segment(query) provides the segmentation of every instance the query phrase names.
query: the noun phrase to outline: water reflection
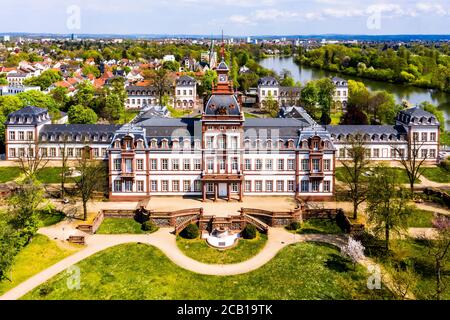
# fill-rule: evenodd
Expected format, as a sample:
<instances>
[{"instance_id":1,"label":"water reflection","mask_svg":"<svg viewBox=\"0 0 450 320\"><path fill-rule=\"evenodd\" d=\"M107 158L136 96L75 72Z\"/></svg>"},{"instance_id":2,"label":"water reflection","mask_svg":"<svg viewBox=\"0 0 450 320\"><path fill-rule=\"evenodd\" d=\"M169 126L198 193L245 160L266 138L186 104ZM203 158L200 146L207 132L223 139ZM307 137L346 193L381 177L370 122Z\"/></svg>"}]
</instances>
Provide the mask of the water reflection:
<instances>
[{"instance_id":1,"label":"water reflection","mask_svg":"<svg viewBox=\"0 0 450 320\"><path fill-rule=\"evenodd\" d=\"M364 82L367 87L371 90L386 90L394 95L397 102L399 103L403 100L407 100L414 105L426 101L438 106L444 113L446 121L446 129L450 129L450 94L443 93L438 91L401 85L369 80L345 75L340 76L346 79L352 79ZM329 76L334 76L338 74L318 69L301 66L299 66L294 62L292 57L270 57L260 61L261 65L266 68L271 69L278 73L286 69L290 71L295 81L299 81L303 84L311 80L314 80Z\"/></svg>"}]
</instances>

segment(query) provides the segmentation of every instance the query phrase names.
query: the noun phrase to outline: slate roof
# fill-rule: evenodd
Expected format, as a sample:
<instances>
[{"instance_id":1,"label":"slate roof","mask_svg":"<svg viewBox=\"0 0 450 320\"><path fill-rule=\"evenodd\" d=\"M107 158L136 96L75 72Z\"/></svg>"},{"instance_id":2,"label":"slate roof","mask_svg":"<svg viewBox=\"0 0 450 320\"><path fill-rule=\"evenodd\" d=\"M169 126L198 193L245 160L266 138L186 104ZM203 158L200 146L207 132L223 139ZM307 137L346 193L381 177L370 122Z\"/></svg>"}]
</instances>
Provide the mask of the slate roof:
<instances>
[{"instance_id":1,"label":"slate roof","mask_svg":"<svg viewBox=\"0 0 450 320\"><path fill-rule=\"evenodd\" d=\"M196 126L200 126L200 118L152 118L148 119L144 119L141 121L137 121L136 125L146 129L146 136L151 139L152 138L171 138L176 130L181 134L185 129L185 132L192 136L194 135L194 131L197 131L193 128ZM198 133L201 134L201 129Z\"/></svg>"},{"instance_id":2,"label":"slate roof","mask_svg":"<svg viewBox=\"0 0 450 320\"><path fill-rule=\"evenodd\" d=\"M273 77L268 76L266 77L260 78L258 81L258 86L261 87L270 87L279 86L279 82Z\"/></svg>"},{"instance_id":3,"label":"slate roof","mask_svg":"<svg viewBox=\"0 0 450 320\"><path fill-rule=\"evenodd\" d=\"M48 110L43 108L39 108L34 106L27 106L23 108L21 108L21 109L11 113L8 115L8 119L6 123L4 124L16 124L17 122L17 118L22 117L24 122L21 124L29 124L34 125L50 119L48 116ZM39 120L39 116L45 116L46 119L43 119ZM26 122L25 118L31 119L31 121Z\"/></svg>"},{"instance_id":4,"label":"slate roof","mask_svg":"<svg viewBox=\"0 0 450 320\"><path fill-rule=\"evenodd\" d=\"M384 134L388 136L393 135L398 138L402 135L406 135L406 131L404 127L399 125L338 125L335 126L326 126L326 128L331 135L337 137L341 135L347 136L346 135L359 133L372 135L376 134L380 136Z\"/></svg>"},{"instance_id":5,"label":"slate roof","mask_svg":"<svg viewBox=\"0 0 450 320\"><path fill-rule=\"evenodd\" d=\"M114 134L120 127L119 125L99 124L49 124L43 126L40 132L40 137L47 136L46 142L53 142L49 139L51 135L55 135L55 143L59 142L58 136L63 135L70 135L72 138L73 143L76 141L75 136L80 134L81 138L80 141L84 142L86 135L89 139L89 143L97 143L101 144L110 143L112 138ZM106 141L102 141L101 136L105 136L107 137ZM97 136L98 141L94 141L94 136Z\"/></svg>"},{"instance_id":6,"label":"slate roof","mask_svg":"<svg viewBox=\"0 0 450 320\"><path fill-rule=\"evenodd\" d=\"M179 77L176 82L177 85L180 86L195 86L196 84L196 80L193 78L189 76L184 75L184 76Z\"/></svg>"},{"instance_id":7,"label":"slate roof","mask_svg":"<svg viewBox=\"0 0 450 320\"><path fill-rule=\"evenodd\" d=\"M272 118L268 118L262 119L253 118L251 119L247 119L244 124L245 134L247 136L253 136L254 133L257 137L263 138L267 136L269 138L278 138L282 139L291 138L298 138L300 129L305 126L305 123L299 120L295 119Z\"/></svg>"},{"instance_id":8,"label":"slate roof","mask_svg":"<svg viewBox=\"0 0 450 320\"><path fill-rule=\"evenodd\" d=\"M217 67L216 70L229 70L228 66L227 65L223 59Z\"/></svg>"},{"instance_id":9,"label":"slate roof","mask_svg":"<svg viewBox=\"0 0 450 320\"><path fill-rule=\"evenodd\" d=\"M240 107L238 101L234 95L221 95L217 94L211 96L208 101L205 108L205 114L210 115L218 115L218 114L222 115L221 111L224 110L225 115L240 115Z\"/></svg>"},{"instance_id":10,"label":"slate roof","mask_svg":"<svg viewBox=\"0 0 450 320\"><path fill-rule=\"evenodd\" d=\"M417 105L416 107L409 108L401 111L399 113L397 116L397 120L401 121L401 122L406 124L410 124L413 120L415 117L418 121L425 117L425 121L424 123L420 122L417 123L420 124L429 124L438 125L439 123L436 118L432 113L426 111ZM433 123L429 121L434 119Z\"/></svg>"}]
</instances>

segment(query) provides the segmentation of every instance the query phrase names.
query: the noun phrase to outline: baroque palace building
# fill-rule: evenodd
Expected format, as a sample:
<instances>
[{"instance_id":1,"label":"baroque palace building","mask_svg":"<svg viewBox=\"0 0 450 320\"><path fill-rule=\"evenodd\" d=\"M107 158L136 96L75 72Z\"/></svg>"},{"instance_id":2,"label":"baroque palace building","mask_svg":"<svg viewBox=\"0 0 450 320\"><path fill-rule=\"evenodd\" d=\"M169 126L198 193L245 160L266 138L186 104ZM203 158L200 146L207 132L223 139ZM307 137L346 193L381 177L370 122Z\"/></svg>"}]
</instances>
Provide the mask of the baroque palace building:
<instances>
[{"instance_id":1,"label":"baroque palace building","mask_svg":"<svg viewBox=\"0 0 450 320\"><path fill-rule=\"evenodd\" d=\"M37 152L53 160L59 160L63 149L72 160L78 158L89 145L92 159L108 161L110 200L139 200L160 195L194 196L204 200L211 199L242 200L244 196L285 195L316 201L331 199L334 193L336 160L348 159L349 136L363 134L367 142L369 158L375 160L397 160L410 154L411 139L420 142L419 156L435 162L439 151L439 124L433 115L419 108L406 109L398 114L396 126L320 126L300 107L284 108L283 117L270 119L246 119L232 87L227 64L223 60L216 68L218 81L205 105L200 118L165 118L143 111L130 123L122 126L102 125L52 124L47 110L34 107L26 107L9 115L6 124L6 160L18 160L22 157L33 156Z\"/></svg>"}]
</instances>

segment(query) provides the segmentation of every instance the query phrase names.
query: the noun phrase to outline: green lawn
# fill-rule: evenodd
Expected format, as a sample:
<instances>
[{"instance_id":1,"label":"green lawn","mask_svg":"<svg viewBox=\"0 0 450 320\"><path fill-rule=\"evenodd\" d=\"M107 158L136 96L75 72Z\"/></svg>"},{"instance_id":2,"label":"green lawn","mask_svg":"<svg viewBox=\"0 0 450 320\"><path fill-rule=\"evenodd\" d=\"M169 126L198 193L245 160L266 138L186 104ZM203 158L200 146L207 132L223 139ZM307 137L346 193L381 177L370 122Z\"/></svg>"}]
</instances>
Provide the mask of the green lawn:
<instances>
[{"instance_id":1,"label":"green lawn","mask_svg":"<svg viewBox=\"0 0 450 320\"><path fill-rule=\"evenodd\" d=\"M12 282L5 280L0 283L0 295L24 281L30 277L49 267L54 264L70 255L79 249L79 247L75 245L65 245L64 249L60 247L54 242L45 236L39 234L34 236L32 242L24 248L19 253L16 257L10 276L12 275Z\"/></svg>"},{"instance_id":2,"label":"green lawn","mask_svg":"<svg viewBox=\"0 0 450 320\"><path fill-rule=\"evenodd\" d=\"M58 167L46 167L39 171L37 175L37 179L42 183L48 184L53 183L60 183L61 181L61 176L62 168ZM73 178L69 177L66 180L67 183L70 183L74 181Z\"/></svg>"},{"instance_id":3,"label":"green lawn","mask_svg":"<svg viewBox=\"0 0 450 320\"><path fill-rule=\"evenodd\" d=\"M412 213L408 218L408 227L417 228L428 228L432 227L432 221L434 214L433 212L419 209L415 208Z\"/></svg>"},{"instance_id":4,"label":"green lawn","mask_svg":"<svg viewBox=\"0 0 450 320\"><path fill-rule=\"evenodd\" d=\"M132 218L105 218L104 220L98 229L96 233L99 234L142 234L147 233L142 230L140 223L136 221Z\"/></svg>"},{"instance_id":5,"label":"green lawn","mask_svg":"<svg viewBox=\"0 0 450 320\"><path fill-rule=\"evenodd\" d=\"M305 221L301 224L301 228L296 233L303 234L339 234L343 232L337 225L335 221L330 219L310 219Z\"/></svg>"},{"instance_id":6,"label":"green lawn","mask_svg":"<svg viewBox=\"0 0 450 320\"><path fill-rule=\"evenodd\" d=\"M260 118L259 117L251 113L245 112L244 115L246 119L256 118Z\"/></svg>"},{"instance_id":7,"label":"green lawn","mask_svg":"<svg viewBox=\"0 0 450 320\"><path fill-rule=\"evenodd\" d=\"M367 274L362 266L357 265L356 270L352 270L353 266L348 261L343 259L336 248L331 246L311 243L299 243L285 248L272 260L260 268L252 272L234 276L209 276L197 274L178 267L159 250L146 244L125 244L100 252L76 265L81 268L82 281L80 290L69 290L66 285L67 275L63 272L26 295L23 299L64 299L68 300L105 299L128 299L132 300L155 299L228 299L253 299L257 300L272 299L364 299L391 298L390 292L383 290L367 290Z\"/></svg>"},{"instance_id":8,"label":"green lawn","mask_svg":"<svg viewBox=\"0 0 450 320\"><path fill-rule=\"evenodd\" d=\"M409 184L409 182L405 169L401 168L395 168L391 167L393 168L389 168L389 170L396 171L397 173L398 178L398 182L402 184ZM335 175L337 180L343 182L344 182L344 178L345 168L343 167L336 167ZM415 183L420 183L420 179L419 179L415 181L417 182Z\"/></svg>"},{"instance_id":9,"label":"green lawn","mask_svg":"<svg viewBox=\"0 0 450 320\"><path fill-rule=\"evenodd\" d=\"M423 174L426 178L432 181L440 183L450 183L450 172L440 167L434 167L432 168L425 168Z\"/></svg>"},{"instance_id":10,"label":"green lawn","mask_svg":"<svg viewBox=\"0 0 450 320\"><path fill-rule=\"evenodd\" d=\"M20 176L21 172L21 169L18 167L0 167L0 183L4 183L7 182L12 181Z\"/></svg>"},{"instance_id":11,"label":"green lawn","mask_svg":"<svg viewBox=\"0 0 450 320\"><path fill-rule=\"evenodd\" d=\"M249 259L258 253L265 246L267 239L267 235L258 233L258 236L254 239L250 240L244 239L240 239L235 247L225 250L219 250L208 246L205 240L199 239L189 240L181 237L177 237L177 245L184 254L194 259L204 263L215 264L229 264L241 262Z\"/></svg>"},{"instance_id":12,"label":"green lawn","mask_svg":"<svg viewBox=\"0 0 450 320\"><path fill-rule=\"evenodd\" d=\"M409 240L396 240L391 242L392 253L388 256L375 257L379 263L386 265L390 262L404 263L408 262L412 264L415 271L419 276L416 288L412 290L417 299L433 299L433 296L435 288L435 279L433 259L428 253L428 248L425 241L408 239ZM443 295L443 299L450 300L450 288L448 285ZM449 275L448 270L444 272L444 277L448 278ZM447 262L447 264L450 263L450 256Z\"/></svg>"},{"instance_id":13,"label":"green lawn","mask_svg":"<svg viewBox=\"0 0 450 320\"><path fill-rule=\"evenodd\" d=\"M49 213L45 212L41 212L37 214L40 221L40 227L44 227L53 225L61 221L65 218L65 214L60 212L55 212Z\"/></svg>"},{"instance_id":14,"label":"green lawn","mask_svg":"<svg viewBox=\"0 0 450 320\"><path fill-rule=\"evenodd\" d=\"M172 118L182 118L187 116L191 114L192 112L192 110L177 109L172 107L167 106L167 108L169 111Z\"/></svg>"}]
</instances>

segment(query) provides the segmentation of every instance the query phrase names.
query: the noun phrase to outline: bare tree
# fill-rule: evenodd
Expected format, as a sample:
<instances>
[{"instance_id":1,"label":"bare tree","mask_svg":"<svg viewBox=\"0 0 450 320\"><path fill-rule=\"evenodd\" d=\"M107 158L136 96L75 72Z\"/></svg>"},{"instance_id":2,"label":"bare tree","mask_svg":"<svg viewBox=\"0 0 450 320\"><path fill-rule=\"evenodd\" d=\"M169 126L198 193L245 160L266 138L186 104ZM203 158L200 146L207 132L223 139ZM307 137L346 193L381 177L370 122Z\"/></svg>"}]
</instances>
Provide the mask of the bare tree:
<instances>
[{"instance_id":1,"label":"bare tree","mask_svg":"<svg viewBox=\"0 0 450 320\"><path fill-rule=\"evenodd\" d=\"M350 195L353 205L353 218L356 219L358 212L358 208L361 203L365 201L367 192L367 183L363 179L363 175L368 168L370 163L366 156L366 148L363 133L357 133L349 138L350 147L347 150L349 157L350 155L351 160L341 161L344 171L343 179L350 191Z\"/></svg>"},{"instance_id":2,"label":"bare tree","mask_svg":"<svg viewBox=\"0 0 450 320\"><path fill-rule=\"evenodd\" d=\"M47 166L49 159L47 153L47 149L41 149L40 142L37 138L36 141L31 141L27 144L27 148L22 148L22 150L19 150L19 165L22 171L27 177L32 178L36 177L39 172Z\"/></svg>"},{"instance_id":3,"label":"bare tree","mask_svg":"<svg viewBox=\"0 0 450 320\"><path fill-rule=\"evenodd\" d=\"M423 158L419 157L419 152L424 143L420 143L413 137L410 139L408 139L407 146L407 152L403 149L396 147L392 147L400 158L400 162L405 169L408 179L410 186L411 194L414 190L414 185L417 180L422 176L424 170L422 167L427 158L423 156Z\"/></svg>"},{"instance_id":4,"label":"bare tree","mask_svg":"<svg viewBox=\"0 0 450 320\"><path fill-rule=\"evenodd\" d=\"M64 135L62 143L59 147L61 160L61 191L60 195L61 199L64 199L65 193L65 185L69 172L68 161L69 155L68 157L67 146L68 136Z\"/></svg>"},{"instance_id":5,"label":"bare tree","mask_svg":"<svg viewBox=\"0 0 450 320\"><path fill-rule=\"evenodd\" d=\"M83 220L86 221L87 219L87 203L92 197L95 191L99 189L103 184L106 177L105 170L105 166L102 162L91 159L90 154L90 148L86 146L78 160L76 169L80 175L76 178L75 182L77 187L77 191L81 198L83 206Z\"/></svg>"},{"instance_id":6,"label":"bare tree","mask_svg":"<svg viewBox=\"0 0 450 320\"><path fill-rule=\"evenodd\" d=\"M343 246L341 249L341 253L349 258L353 263L353 268L355 268L356 264L357 263L362 259L364 258L364 251L365 249L361 242L351 237L349 237L347 245Z\"/></svg>"}]
</instances>

